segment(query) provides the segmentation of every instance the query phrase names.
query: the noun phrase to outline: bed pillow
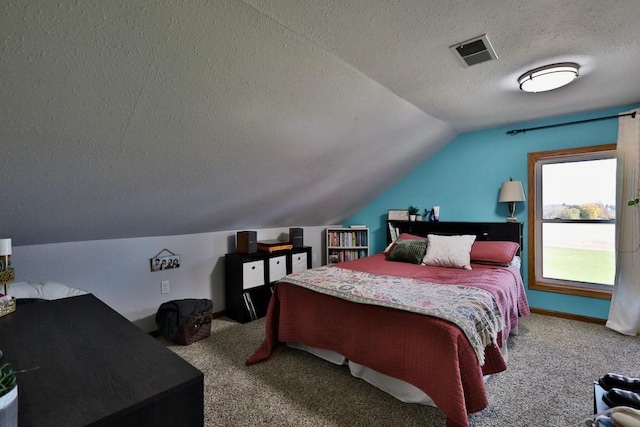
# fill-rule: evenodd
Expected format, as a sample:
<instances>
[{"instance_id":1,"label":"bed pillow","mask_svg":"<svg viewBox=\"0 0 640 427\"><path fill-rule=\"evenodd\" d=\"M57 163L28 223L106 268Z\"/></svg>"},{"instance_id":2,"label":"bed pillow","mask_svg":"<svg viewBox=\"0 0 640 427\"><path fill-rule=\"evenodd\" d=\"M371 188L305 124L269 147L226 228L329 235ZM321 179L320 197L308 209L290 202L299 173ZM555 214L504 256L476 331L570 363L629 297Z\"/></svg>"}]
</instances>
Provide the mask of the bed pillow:
<instances>
[{"instance_id":1,"label":"bed pillow","mask_svg":"<svg viewBox=\"0 0 640 427\"><path fill-rule=\"evenodd\" d=\"M514 256L512 260L507 266L510 267L515 267L519 269L521 268L521 260L520 256L516 256L518 255Z\"/></svg>"},{"instance_id":2,"label":"bed pillow","mask_svg":"<svg viewBox=\"0 0 640 427\"><path fill-rule=\"evenodd\" d=\"M516 254L519 248L519 244L515 242L505 241L475 241L471 248L470 258L472 262L481 263L490 263L496 265L508 266Z\"/></svg>"},{"instance_id":3,"label":"bed pillow","mask_svg":"<svg viewBox=\"0 0 640 427\"><path fill-rule=\"evenodd\" d=\"M409 240L422 240L426 241L427 239L426 237L420 236L415 235L407 233L401 233L398 238L398 239Z\"/></svg>"},{"instance_id":4,"label":"bed pillow","mask_svg":"<svg viewBox=\"0 0 640 427\"><path fill-rule=\"evenodd\" d=\"M385 255L387 255L388 256L391 250L395 244L398 240L422 240L426 241L426 237L423 237L414 235L407 233L401 233L396 240L389 244L384 251Z\"/></svg>"},{"instance_id":5,"label":"bed pillow","mask_svg":"<svg viewBox=\"0 0 640 427\"><path fill-rule=\"evenodd\" d=\"M51 300L87 294L87 290L67 286L67 285L55 282L47 282L36 283L16 282L9 284L8 292L7 293L17 299L27 298L32 299L40 299Z\"/></svg>"},{"instance_id":6,"label":"bed pillow","mask_svg":"<svg viewBox=\"0 0 640 427\"><path fill-rule=\"evenodd\" d=\"M470 259L471 248L476 238L476 235L442 235L428 234L427 238L428 242L426 252L422 262L424 265L431 266L450 267L471 270Z\"/></svg>"},{"instance_id":7,"label":"bed pillow","mask_svg":"<svg viewBox=\"0 0 640 427\"><path fill-rule=\"evenodd\" d=\"M406 240L398 238L389 253L388 258L389 261L405 262L415 264L420 264L425 254L427 243L427 241L423 239L408 239Z\"/></svg>"}]
</instances>

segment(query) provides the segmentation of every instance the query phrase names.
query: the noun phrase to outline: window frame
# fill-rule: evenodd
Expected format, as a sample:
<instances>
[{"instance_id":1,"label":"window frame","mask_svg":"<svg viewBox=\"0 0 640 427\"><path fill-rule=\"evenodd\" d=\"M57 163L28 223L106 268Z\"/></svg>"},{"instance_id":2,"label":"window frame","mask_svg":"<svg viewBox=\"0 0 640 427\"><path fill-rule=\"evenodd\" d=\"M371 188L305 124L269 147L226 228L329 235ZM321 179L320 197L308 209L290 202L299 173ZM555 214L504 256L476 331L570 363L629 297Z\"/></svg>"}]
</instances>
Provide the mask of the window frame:
<instances>
[{"instance_id":1,"label":"window frame","mask_svg":"<svg viewBox=\"0 0 640 427\"><path fill-rule=\"evenodd\" d=\"M528 267L528 289L605 299L611 299L613 286L600 284L556 279L550 279L542 277L542 258L541 254L542 246L542 194L541 190L542 182L540 172L543 164L558 163L565 159L575 161L615 158L616 150L616 143L593 146L535 152L528 153L528 209L528 229L529 241L528 248L530 256ZM572 220L571 223L611 223L613 220ZM547 220L544 222L564 222L560 220Z\"/></svg>"}]
</instances>

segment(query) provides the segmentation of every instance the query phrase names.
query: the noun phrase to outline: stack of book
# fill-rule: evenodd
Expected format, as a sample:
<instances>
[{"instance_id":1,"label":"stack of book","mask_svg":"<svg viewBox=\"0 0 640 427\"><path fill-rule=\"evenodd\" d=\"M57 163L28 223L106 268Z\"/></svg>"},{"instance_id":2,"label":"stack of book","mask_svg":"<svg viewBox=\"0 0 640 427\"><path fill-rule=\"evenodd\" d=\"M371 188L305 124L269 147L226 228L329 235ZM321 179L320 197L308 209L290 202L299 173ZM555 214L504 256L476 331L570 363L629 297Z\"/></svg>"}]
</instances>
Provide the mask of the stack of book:
<instances>
[{"instance_id":1,"label":"stack of book","mask_svg":"<svg viewBox=\"0 0 640 427\"><path fill-rule=\"evenodd\" d=\"M267 252L272 252L284 250L289 250L293 247L292 243L288 242L282 242L278 240L266 240L262 241L257 241L257 250Z\"/></svg>"}]
</instances>

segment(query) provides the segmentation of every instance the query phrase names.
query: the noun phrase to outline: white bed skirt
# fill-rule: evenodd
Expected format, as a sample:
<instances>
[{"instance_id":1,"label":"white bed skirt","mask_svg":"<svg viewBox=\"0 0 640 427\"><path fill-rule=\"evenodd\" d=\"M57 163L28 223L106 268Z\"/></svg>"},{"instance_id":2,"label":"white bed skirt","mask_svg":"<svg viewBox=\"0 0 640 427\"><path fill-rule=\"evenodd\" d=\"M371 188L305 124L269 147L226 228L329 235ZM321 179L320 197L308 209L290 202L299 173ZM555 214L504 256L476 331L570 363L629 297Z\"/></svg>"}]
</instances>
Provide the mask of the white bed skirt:
<instances>
[{"instance_id":1,"label":"white bed skirt","mask_svg":"<svg viewBox=\"0 0 640 427\"><path fill-rule=\"evenodd\" d=\"M414 403L432 406L436 406L431 398L421 390L413 385L404 381L385 375L363 365L350 361L344 356L339 353L329 350L321 349L308 346L302 343L294 342L288 342L287 345L292 348L305 351L336 365L348 365L351 374L355 377L362 379L370 384L387 393L399 400L406 403ZM506 344L500 351L505 361L508 362L508 352ZM489 376L488 375L484 377L485 383Z\"/></svg>"}]
</instances>

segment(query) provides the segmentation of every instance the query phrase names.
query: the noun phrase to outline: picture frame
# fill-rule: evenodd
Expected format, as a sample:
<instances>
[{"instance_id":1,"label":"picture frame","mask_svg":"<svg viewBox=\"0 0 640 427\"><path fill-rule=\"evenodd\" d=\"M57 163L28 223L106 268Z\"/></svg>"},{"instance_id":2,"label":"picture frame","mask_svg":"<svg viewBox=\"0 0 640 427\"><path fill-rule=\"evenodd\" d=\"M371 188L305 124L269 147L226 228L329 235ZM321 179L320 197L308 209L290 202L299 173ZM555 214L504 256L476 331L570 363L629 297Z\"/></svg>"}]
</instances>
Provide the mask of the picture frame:
<instances>
[{"instance_id":1,"label":"picture frame","mask_svg":"<svg viewBox=\"0 0 640 427\"><path fill-rule=\"evenodd\" d=\"M167 249L164 249L150 259L150 266L151 272L163 271L164 270L179 268L180 266L180 255L173 252ZM169 255L162 255L166 252Z\"/></svg>"},{"instance_id":2,"label":"picture frame","mask_svg":"<svg viewBox=\"0 0 640 427\"><path fill-rule=\"evenodd\" d=\"M388 212L388 220L404 220L408 221L409 219L409 215L408 210L404 209L389 209Z\"/></svg>"},{"instance_id":3,"label":"picture frame","mask_svg":"<svg viewBox=\"0 0 640 427\"><path fill-rule=\"evenodd\" d=\"M150 267L152 272L165 270L179 268L180 266L180 255L170 255L168 256L157 257L149 259L151 263Z\"/></svg>"}]
</instances>

